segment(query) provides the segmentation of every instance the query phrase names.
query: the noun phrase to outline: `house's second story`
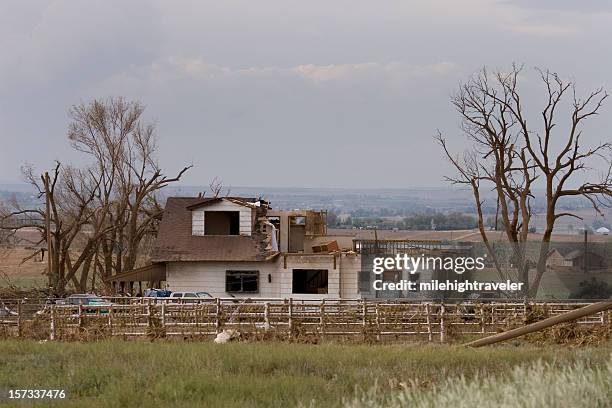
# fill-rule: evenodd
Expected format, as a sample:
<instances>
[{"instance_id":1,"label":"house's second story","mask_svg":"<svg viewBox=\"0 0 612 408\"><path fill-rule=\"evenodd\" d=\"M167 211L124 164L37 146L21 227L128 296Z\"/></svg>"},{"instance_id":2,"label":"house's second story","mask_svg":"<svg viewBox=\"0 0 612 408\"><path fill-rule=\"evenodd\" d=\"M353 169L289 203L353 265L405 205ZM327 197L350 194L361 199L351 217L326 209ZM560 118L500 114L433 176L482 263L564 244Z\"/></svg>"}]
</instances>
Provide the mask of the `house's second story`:
<instances>
[{"instance_id":1,"label":"house's second story","mask_svg":"<svg viewBox=\"0 0 612 408\"><path fill-rule=\"evenodd\" d=\"M261 261L270 259L279 254L294 254L320 252L331 252L335 250L350 249L352 245L350 241L340 246L331 237L327 237L326 211L294 210L289 211L273 210L268 202L262 199L245 197L220 197L216 198L188 197L170 197L167 201L157 238L152 253L152 262L181 261Z\"/></svg>"},{"instance_id":2,"label":"house's second story","mask_svg":"<svg viewBox=\"0 0 612 408\"><path fill-rule=\"evenodd\" d=\"M222 198L202 198L185 208L191 212L191 225L192 235L197 236L230 236L234 235L251 236L254 232L256 228L256 221L258 214L265 214L268 205L265 201L257 199L240 197L224 197Z\"/></svg>"}]
</instances>

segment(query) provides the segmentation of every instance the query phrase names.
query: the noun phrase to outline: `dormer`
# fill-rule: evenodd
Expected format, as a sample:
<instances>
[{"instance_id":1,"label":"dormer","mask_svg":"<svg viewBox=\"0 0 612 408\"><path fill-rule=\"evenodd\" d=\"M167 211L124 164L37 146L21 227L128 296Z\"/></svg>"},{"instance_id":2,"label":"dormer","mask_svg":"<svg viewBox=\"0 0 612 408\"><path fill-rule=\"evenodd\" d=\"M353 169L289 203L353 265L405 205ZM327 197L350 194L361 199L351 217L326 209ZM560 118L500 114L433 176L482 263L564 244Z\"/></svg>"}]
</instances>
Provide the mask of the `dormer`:
<instances>
[{"instance_id":1,"label":"dormer","mask_svg":"<svg viewBox=\"0 0 612 408\"><path fill-rule=\"evenodd\" d=\"M222 198L213 198L203 199L199 202L188 207L192 214L192 235L199 236L220 236L234 235L251 236L253 229L254 214L259 202L255 200L249 201L249 199L224 197Z\"/></svg>"}]
</instances>

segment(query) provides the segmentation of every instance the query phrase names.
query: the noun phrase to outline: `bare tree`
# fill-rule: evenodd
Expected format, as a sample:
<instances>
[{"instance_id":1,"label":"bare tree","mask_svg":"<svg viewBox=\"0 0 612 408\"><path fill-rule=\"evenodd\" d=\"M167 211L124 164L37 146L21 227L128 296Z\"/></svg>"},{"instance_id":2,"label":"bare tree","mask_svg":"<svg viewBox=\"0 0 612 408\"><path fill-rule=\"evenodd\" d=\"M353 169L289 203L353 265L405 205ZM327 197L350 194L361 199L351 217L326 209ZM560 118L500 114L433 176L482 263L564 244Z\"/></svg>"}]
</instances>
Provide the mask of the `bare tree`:
<instances>
[{"instance_id":1,"label":"bare tree","mask_svg":"<svg viewBox=\"0 0 612 408\"><path fill-rule=\"evenodd\" d=\"M223 193L223 191L224 187L223 182L219 177L215 176L211 182L209 184L209 189L213 198L216 198L222 196L222 195L227 196L229 196L230 192L230 188L228 187L223 195Z\"/></svg>"},{"instance_id":2,"label":"bare tree","mask_svg":"<svg viewBox=\"0 0 612 408\"><path fill-rule=\"evenodd\" d=\"M597 89L581 99L577 94L574 82L562 80L558 75L547 70L537 70L546 91L546 101L540 113L541 121L538 127L529 122L518 85L522 67L513 66L511 72L489 72L485 69L477 73L466 83L461 85L451 100L462 120L462 130L473 143L472 149L461 157L451 153L445 138L439 132L436 137L446 156L457 171L457 175L446 179L452 183L469 186L473 193L479 221L479 230L488 252L492 256L500 277L507 278L507 273L501 267L486 233L483 218L483 191L490 189L495 192L506 237L511 246L520 281L524 282L525 295L535 296L544 272L555 222L563 216L582 218L573 212L557 211L560 198L567 196L581 196L590 202L594 210L601 215L603 206L607 206L612 195L612 145L608 141L587 147L582 145L583 123L598 113L608 95L603 89ZM545 229L541 238L534 279L529 280L529 270L533 266L527 256L526 247L530 224L533 214L534 185L543 186L545 191ZM606 163L606 169L598 182L585 182L571 188L579 179L578 175L593 165L597 157ZM565 98L570 100L569 128L565 134L557 127L559 110Z\"/></svg>"},{"instance_id":3,"label":"bare tree","mask_svg":"<svg viewBox=\"0 0 612 408\"><path fill-rule=\"evenodd\" d=\"M142 251L148 239L154 236L163 210L157 196L162 188L178 180L191 166L185 167L174 177L165 176L155 160L156 147L154 126L143 122L141 117L144 109L138 102L129 102L121 98L112 98L104 101L96 100L88 104L80 104L71 109L68 136L73 148L92 157L91 165L83 168L64 166L58 162L48 180L44 175L39 180L31 167L24 167L24 176L37 190L40 198L45 198L49 208L25 209L16 204L13 210L3 215L5 221L20 216L29 216L48 221L48 225L38 222L22 222L17 226L4 222L0 228L11 231L19 228L32 227L38 229L41 235L40 243L44 242L50 246L52 256L48 273L50 285L56 295L63 294L68 283L72 283L75 289L86 291L88 279L97 273L103 278L134 268L143 257Z\"/></svg>"},{"instance_id":4,"label":"bare tree","mask_svg":"<svg viewBox=\"0 0 612 408\"><path fill-rule=\"evenodd\" d=\"M12 211L4 216L3 220L9 220L21 216L29 216L22 221L12 226L10 222L2 227L14 231L25 228L34 228L38 230L41 236L39 244L44 242L52 249L49 262L50 268L46 271L49 281L49 285L54 294L62 296L68 282L73 282L76 288L80 287L79 273L89 268L91 257L91 249L102 233L84 234L84 227L91 223L92 210L91 205L99 186L99 180L93 178L89 172L70 167L64 167L57 161L48 182L44 177L37 179L31 166L23 167L23 172L27 181L38 190L39 198L45 197L48 202L48 211L42 208L34 209L23 209L16 202ZM41 251L37 251L25 259L33 257ZM39 221L48 218L48 225ZM85 241L80 245L76 245L81 240ZM46 238L50 236L50 243Z\"/></svg>"},{"instance_id":5,"label":"bare tree","mask_svg":"<svg viewBox=\"0 0 612 408\"><path fill-rule=\"evenodd\" d=\"M135 268L140 259L142 243L146 239L154 236L163 210L158 201L157 193L168 184L178 181L191 166L185 166L174 178L164 175L155 158L157 150L154 125L143 121L142 116L144 108L140 103L127 101L122 98L112 98L105 101L95 100L87 105L83 104L73 107L70 112L72 121L69 128L69 138L74 148L89 155L93 158L95 173L99 175L102 185L97 201L98 208L104 209L101 213L104 217L98 228L112 227L99 242L100 255L96 263L103 277Z\"/></svg>"}]
</instances>

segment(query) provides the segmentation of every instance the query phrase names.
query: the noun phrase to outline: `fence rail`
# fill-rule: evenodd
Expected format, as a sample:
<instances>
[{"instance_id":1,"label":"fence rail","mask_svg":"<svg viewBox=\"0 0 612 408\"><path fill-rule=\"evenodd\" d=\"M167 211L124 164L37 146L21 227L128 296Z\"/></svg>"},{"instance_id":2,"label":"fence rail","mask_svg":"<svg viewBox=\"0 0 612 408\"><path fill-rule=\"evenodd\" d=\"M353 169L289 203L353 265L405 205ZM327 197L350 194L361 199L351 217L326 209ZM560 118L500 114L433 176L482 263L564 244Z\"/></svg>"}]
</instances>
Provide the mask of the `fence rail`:
<instances>
[{"instance_id":1,"label":"fence rail","mask_svg":"<svg viewBox=\"0 0 612 408\"><path fill-rule=\"evenodd\" d=\"M2 300L0 312L0 328L5 336L32 336L54 340L79 338L122 337L161 337L170 336L199 337L214 336L224 330L236 330L244 336L269 337L288 339L343 336L366 340L382 340L390 338L411 338L420 340L445 342L449 336L490 334L576 309L591 303L545 303L533 302L497 303L458 303L355 300L324 300L320 301L287 299L185 299L179 302L163 299L120 298L122 302L105 305L61 305L19 300ZM584 317L575 323L582 325L610 325L611 310Z\"/></svg>"}]
</instances>

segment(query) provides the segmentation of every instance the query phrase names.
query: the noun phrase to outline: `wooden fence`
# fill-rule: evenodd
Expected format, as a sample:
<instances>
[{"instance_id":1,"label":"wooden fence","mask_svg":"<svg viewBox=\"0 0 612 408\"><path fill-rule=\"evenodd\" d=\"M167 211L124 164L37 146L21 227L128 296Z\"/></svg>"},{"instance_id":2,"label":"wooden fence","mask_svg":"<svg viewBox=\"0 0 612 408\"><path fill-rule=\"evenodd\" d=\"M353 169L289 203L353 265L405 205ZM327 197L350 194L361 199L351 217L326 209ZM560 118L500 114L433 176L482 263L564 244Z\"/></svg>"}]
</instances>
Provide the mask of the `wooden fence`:
<instances>
[{"instance_id":1,"label":"wooden fence","mask_svg":"<svg viewBox=\"0 0 612 408\"><path fill-rule=\"evenodd\" d=\"M342 336L361 340L378 341L389 339L411 338L416 340L443 342L456 335L486 335L563 313L584 306L590 303L466 303L412 302L360 300L335 300L313 301L288 299L264 300L210 299L186 300L180 303L150 299L135 298L131 299L122 298L122 304L76 306L33 304L21 301L9 307L5 301L3 309L13 311L0 317L5 336L33 336L53 340L118 336L127 338L179 336L186 337L212 337L224 330L237 330L243 337L290 339L328 338ZM578 324L609 325L611 320L610 310L579 319Z\"/></svg>"}]
</instances>

